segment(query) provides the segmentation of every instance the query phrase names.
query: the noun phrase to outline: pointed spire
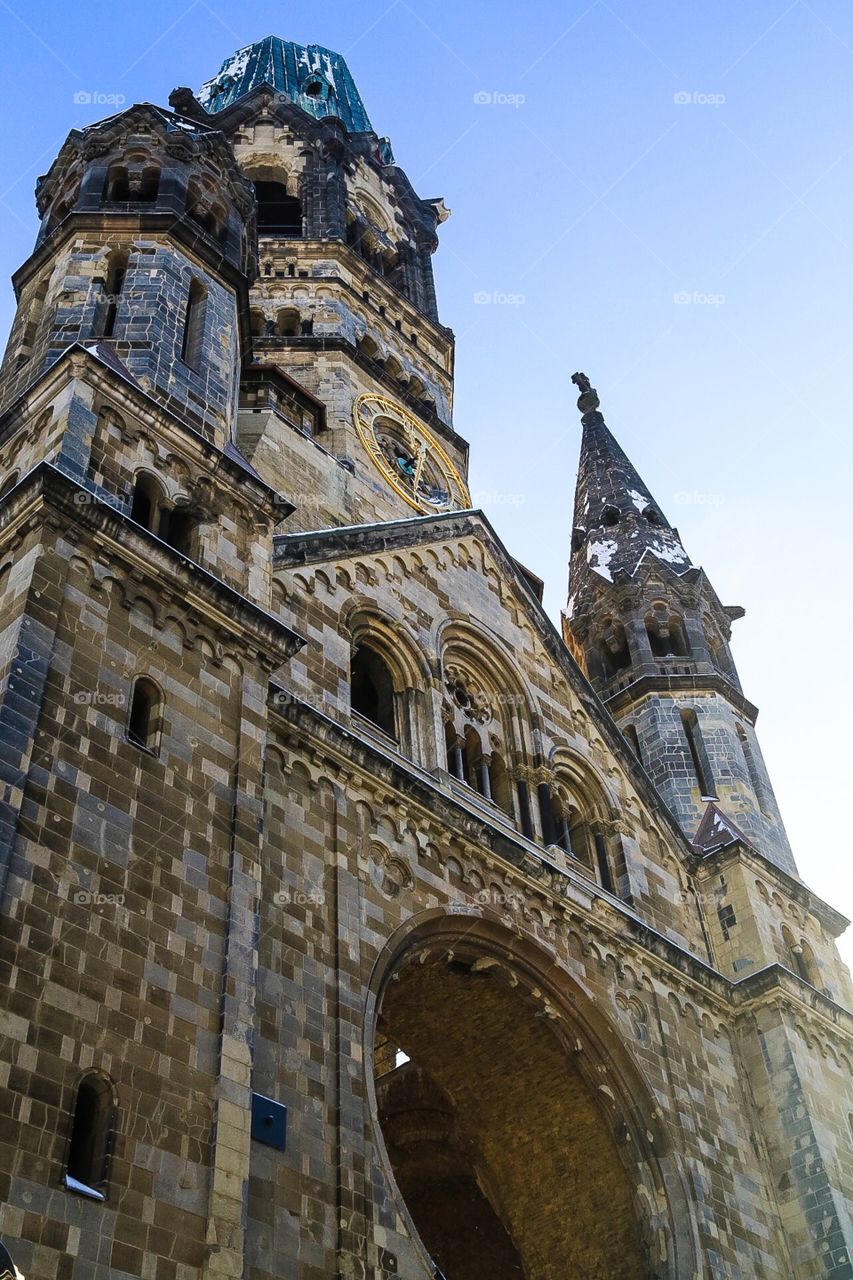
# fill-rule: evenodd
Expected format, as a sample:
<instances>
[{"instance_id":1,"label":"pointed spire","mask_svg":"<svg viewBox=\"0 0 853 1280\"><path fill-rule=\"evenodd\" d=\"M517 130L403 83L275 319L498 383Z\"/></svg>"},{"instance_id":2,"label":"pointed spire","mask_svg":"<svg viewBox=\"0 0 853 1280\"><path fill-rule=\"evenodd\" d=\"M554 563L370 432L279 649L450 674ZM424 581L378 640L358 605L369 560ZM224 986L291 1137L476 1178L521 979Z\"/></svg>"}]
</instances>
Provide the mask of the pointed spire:
<instances>
[{"instance_id":1,"label":"pointed spire","mask_svg":"<svg viewBox=\"0 0 853 1280\"><path fill-rule=\"evenodd\" d=\"M648 488L607 427L599 408L599 396L584 373L575 373L571 381L580 389L577 406L582 416L583 433L575 500L572 545L571 576L573 589L580 585L586 567L610 582L620 569L632 577L644 556L653 555L679 575L691 567L691 562L678 537Z\"/></svg>"}]
</instances>

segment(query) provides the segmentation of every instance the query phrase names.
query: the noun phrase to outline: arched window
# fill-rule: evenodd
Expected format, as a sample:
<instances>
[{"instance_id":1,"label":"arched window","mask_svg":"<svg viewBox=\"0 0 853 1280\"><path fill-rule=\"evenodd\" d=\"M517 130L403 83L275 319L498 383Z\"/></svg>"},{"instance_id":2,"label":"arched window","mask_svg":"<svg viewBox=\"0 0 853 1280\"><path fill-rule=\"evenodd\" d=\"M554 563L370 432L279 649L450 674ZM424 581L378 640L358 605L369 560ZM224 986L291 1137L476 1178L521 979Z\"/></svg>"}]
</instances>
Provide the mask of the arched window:
<instances>
[{"instance_id":1,"label":"arched window","mask_svg":"<svg viewBox=\"0 0 853 1280\"><path fill-rule=\"evenodd\" d=\"M266 320L263 311L259 308L252 308L250 311L250 325L252 337L262 337L266 335Z\"/></svg>"},{"instance_id":2,"label":"arched window","mask_svg":"<svg viewBox=\"0 0 853 1280\"><path fill-rule=\"evenodd\" d=\"M646 627L652 654L656 657L690 657L690 650L682 619L674 614L669 614L665 606L655 607L655 612L646 618Z\"/></svg>"},{"instance_id":3,"label":"arched window","mask_svg":"<svg viewBox=\"0 0 853 1280\"><path fill-rule=\"evenodd\" d=\"M354 652L351 662L351 702L352 710L374 724L388 736L396 740L397 734L393 681L390 670L382 657L367 645L362 645Z\"/></svg>"},{"instance_id":4,"label":"arched window","mask_svg":"<svg viewBox=\"0 0 853 1280\"><path fill-rule=\"evenodd\" d=\"M68 1189L94 1199L105 1200L109 1175L109 1164L114 1142L117 1115L111 1083L93 1071L80 1080L75 1098L64 1180Z\"/></svg>"},{"instance_id":5,"label":"arched window","mask_svg":"<svg viewBox=\"0 0 853 1280\"><path fill-rule=\"evenodd\" d=\"M357 346L360 353L370 359L378 360L381 354L380 349L376 341L369 335L366 334L358 339Z\"/></svg>"},{"instance_id":6,"label":"arched window","mask_svg":"<svg viewBox=\"0 0 853 1280\"><path fill-rule=\"evenodd\" d=\"M158 531L164 492L155 478L147 472L141 472L136 475L132 497L130 515L131 519L151 532Z\"/></svg>"},{"instance_id":7,"label":"arched window","mask_svg":"<svg viewBox=\"0 0 853 1280\"><path fill-rule=\"evenodd\" d=\"M298 336L300 332L300 313L294 308L283 308L277 313L276 322L276 335L284 337L291 337Z\"/></svg>"},{"instance_id":8,"label":"arched window","mask_svg":"<svg viewBox=\"0 0 853 1280\"><path fill-rule=\"evenodd\" d=\"M162 697L158 687L149 677L137 676L132 685L126 732L128 740L135 745L151 752L156 752L159 744L162 716Z\"/></svg>"},{"instance_id":9,"label":"arched window","mask_svg":"<svg viewBox=\"0 0 853 1280\"><path fill-rule=\"evenodd\" d=\"M813 952L808 943L802 938L798 940L787 925L781 925L781 933L784 945L786 966L794 972L805 982L815 987L819 987L819 975Z\"/></svg>"},{"instance_id":10,"label":"arched window","mask_svg":"<svg viewBox=\"0 0 853 1280\"><path fill-rule=\"evenodd\" d=\"M303 232L301 203L297 198L289 195L283 183L275 181L258 181L254 182L257 205L258 234L290 238L302 237Z\"/></svg>"},{"instance_id":11,"label":"arched window","mask_svg":"<svg viewBox=\"0 0 853 1280\"><path fill-rule=\"evenodd\" d=\"M599 646L599 653L605 677L609 678L630 667L632 662L624 626L619 622L609 616L603 620Z\"/></svg>"},{"instance_id":12,"label":"arched window","mask_svg":"<svg viewBox=\"0 0 853 1280\"><path fill-rule=\"evenodd\" d=\"M174 549L190 558L194 558L196 554L196 534L199 522L198 514L190 509L173 507L162 510L159 524L158 535Z\"/></svg>"},{"instance_id":13,"label":"arched window","mask_svg":"<svg viewBox=\"0 0 853 1280\"><path fill-rule=\"evenodd\" d=\"M620 517L620 513L618 508L612 505L606 505L602 512L601 522L604 527L613 527L619 523Z\"/></svg>"},{"instance_id":14,"label":"arched window","mask_svg":"<svg viewBox=\"0 0 853 1280\"><path fill-rule=\"evenodd\" d=\"M715 784L710 762L705 746L697 713L693 708L681 710L680 716L684 733L701 797L709 799L715 798Z\"/></svg>"},{"instance_id":15,"label":"arched window","mask_svg":"<svg viewBox=\"0 0 853 1280\"><path fill-rule=\"evenodd\" d=\"M128 262L128 255L126 251L116 250L109 255L107 266L107 274L105 279L101 332L102 337L113 337L118 308L126 277Z\"/></svg>"},{"instance_id":16,"label":"arched window","mask_svg":"<svg viewBox=\"0 0 853 1280\"><path fill-rule=\"evenodd\" d=\"M468 786L490 799L491 795L488 764L483 755L482 746L478 735L472 726L467 726L464 732L464 778Z\"/></svg>"},{"instance_id":17,"label":"arched window","mask_svg":"<svg viewBox=\"0 0 853 1280\"><path fill-rule=\"evenodd\" d=\"M389 355L385 362L385 370L388 376L396 380L400 379L403 373L402 365L398 358L393 355Z\"/></svg>"},{"instance_id":18,"label":"arched window","mask_svg":"<svg viewBox=\"0 0 853 1280\"><path fill-rule=\"evenodd\" d=\"M512 782L505 762L500 753L492 752L489 768L489 774L491 798L509 817L513 818L513 807Z\"/></svg>"},{"instance_id":19,"label":"arched window","mask_svg":"<svg viewBox=\"0 0 853 1280\"><path fill-rule=\"evenodd\" d=\"M449 773L459 781L465 781L464 743L452 722L448 721L445 724L445 744L447 768Z\"/></svg>"},{"instance_id":20,"label":"arched window","mask_svg":"<svg viewBox=\"0 0 853 1280\"><path fill-rule=\"evenodd\" d=\"M199 280L193 279L190 284L184 318L181 351L181 358L186 365L195 371L199 370L203 351L207 296L207 290Z\"/></svg>"},{"instance_id":21,"label":"arched window","mask_svg":"<svg viewBox=\"0 0 853 1280\"><path fill-rule=\"evenodd\" d=\"M104 190L104 200L109 203L151 203L156 200L159 188L160 172L159 167L152 165L141 168L136 164L130 168L123 164L110 165Z\"/></svg>"}]
</instances>

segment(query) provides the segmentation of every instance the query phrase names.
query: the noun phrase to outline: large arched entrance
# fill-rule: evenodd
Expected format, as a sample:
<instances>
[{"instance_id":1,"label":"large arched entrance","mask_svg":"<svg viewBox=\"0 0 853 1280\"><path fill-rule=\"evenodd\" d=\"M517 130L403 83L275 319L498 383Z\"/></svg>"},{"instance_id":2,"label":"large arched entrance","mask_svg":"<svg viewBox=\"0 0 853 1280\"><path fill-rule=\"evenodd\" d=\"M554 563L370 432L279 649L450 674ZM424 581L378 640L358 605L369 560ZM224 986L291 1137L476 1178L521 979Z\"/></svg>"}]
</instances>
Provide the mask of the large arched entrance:
<instances>
[{"instance_id":1,"label":"large arched entrance","mask_svg":"<svg viewBox=\"0 0 853 1280\"><path fill-rule=\"evenodd\" d=\"M436 1269L449 1280L680 1280L695 1274L695 1253L687 1232L672 1225L673 1170L656 1167L665 1142L652 1106L590 1023L567 976L494 922L447 916L412 929L387 962L372 1005L374 1105L383 1145L398 1189L418 1236Z\"/></svg>"}]
</instances>

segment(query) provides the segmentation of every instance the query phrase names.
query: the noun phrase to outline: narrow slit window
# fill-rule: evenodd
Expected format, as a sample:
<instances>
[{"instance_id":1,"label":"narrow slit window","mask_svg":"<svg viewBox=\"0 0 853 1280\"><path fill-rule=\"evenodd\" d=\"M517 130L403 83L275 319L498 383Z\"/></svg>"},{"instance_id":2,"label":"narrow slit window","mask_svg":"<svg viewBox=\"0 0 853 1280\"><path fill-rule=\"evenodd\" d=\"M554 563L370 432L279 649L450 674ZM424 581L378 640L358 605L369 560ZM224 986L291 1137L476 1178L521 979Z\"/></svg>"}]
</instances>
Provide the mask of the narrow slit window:
<instances>
[{"instance_id":1,"label":"narrow slit window","mask_svg":"<svg viewBox=\"0 0 853 1280\"><path fill-rule=\"evenodd\" d=\"M181 358L188 367L197 372L200 368L203 346L207 300L207 291L198 280L193 280L190 285L184 319L181 353Z\"/></svg>"},{"instance_id":2,"label":"narrow slit window","mask_svg":"<svg viewBox=\"0 0 853 1280\"><path fill-rule=\"evenodd\" d=\"M767 795L763 779L759 771L758 764L746 731L742 726L738 725L737 731L750 783L760 810L763 814L767 814Z\"/></svg>"},{"instance_id":3,"label":"narrow slit window","mask_svg":"<svg viewBox=\"0 0 853 1280\"><path fill-rule=\"evenodd\" d=\"M691 709L681 711L681 720L695 775L702 798L715 798L714 780L696 712Z\"/></svg>"},{"instance_id":4,"label":"narrow slit window","mask_svg":"<svg viewBox=\"0 0 853 1280\"><path fill-rule=\"evenodd\" d=\"M105 1200L109 1176L109 1164L114 1140L116 1113L111 1086L107 1080L93 1072L83 1078L78 1087L75 1101L64 1181L66 1188L93 1199Z\"/></svg>"},{"instance_id":5,"label":"narrow slit window","mask_svg":"<svg viewBox=\"0 0 853 1280\"><path fill-rule=\"evenodd\" d=\"M108 337L114 336L118 308L126 278L128 263L127 255L121 251L110 255L107 274L104 287L105 293L105 309L103 314L102 337Z\"/></svg>"},{"instance_id":6,"label":"narrow slit window","mask_svg":"<svg viewBox=\"0 0 853 1280\"><path fill-rule=\"evenodd\" d=\"M127 736L129 741L139 747L152 752L156 751L159 741L161 713L161 697L159 689L150 679L140 676L133 682L127 725Z\"/></svg>"},{"instance_id":7,"label":"narrow slit window","mask_svg":"<svg viewBox=\"0 0 853 1280\"><path fill-rule=\"evenodd\" d=\"M604 837L596 833L594 840L596 860L600 884L608 892L615 893L615 889Z\"/></svg>"}]
</instances>

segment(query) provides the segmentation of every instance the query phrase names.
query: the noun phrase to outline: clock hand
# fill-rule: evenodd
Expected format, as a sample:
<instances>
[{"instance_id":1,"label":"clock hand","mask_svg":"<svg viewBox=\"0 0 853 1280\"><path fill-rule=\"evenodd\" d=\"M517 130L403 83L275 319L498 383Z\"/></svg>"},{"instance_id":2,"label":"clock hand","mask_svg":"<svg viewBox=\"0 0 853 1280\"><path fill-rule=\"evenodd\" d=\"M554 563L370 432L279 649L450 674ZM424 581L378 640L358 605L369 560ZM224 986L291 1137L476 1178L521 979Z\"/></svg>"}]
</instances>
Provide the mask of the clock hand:
<instances>
[{"instance_id":1,"label":"clock hand","mask_svg":"<svg viewBox=\"0 0 853 1280\"><path fill-rule=\"evenodd\" d=\"M426 443L421 443L417 458L413 481L413 489L415 493L418 491L421 477L425 463L426 457Z\"/></svg>"}]
</instances>

